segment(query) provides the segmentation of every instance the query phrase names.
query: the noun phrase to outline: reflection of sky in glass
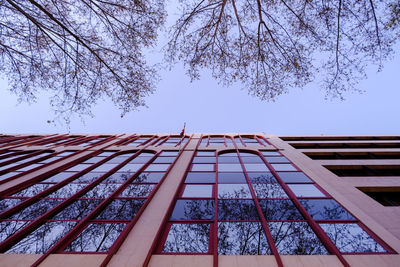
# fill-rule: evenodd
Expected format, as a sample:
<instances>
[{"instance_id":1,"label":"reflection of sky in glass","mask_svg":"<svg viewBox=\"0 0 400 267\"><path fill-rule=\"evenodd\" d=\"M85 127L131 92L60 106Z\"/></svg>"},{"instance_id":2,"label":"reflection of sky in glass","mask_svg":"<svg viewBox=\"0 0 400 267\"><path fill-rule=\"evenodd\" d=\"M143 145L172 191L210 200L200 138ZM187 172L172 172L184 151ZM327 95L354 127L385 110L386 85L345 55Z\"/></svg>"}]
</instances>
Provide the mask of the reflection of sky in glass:
<instances>
[{"instance_id":1,"label":"reflection of sky in glass","mask_svg":"<svg viewBox=\"0 0 400 267\"><path fill-rule=\"evenodd\" d=\"M253 184L253 187L255 191L258 198L288 198L287 194L285 192L279 184Z\"/></svg>"},{"instance_id":2,"label":"reflection of sky in glass","mask_svg":"<svg viewBox=\"0 0 400 267\"><path fill-rule=\"evenodd\" d=\"M214 220L214 200L177 200L172 214L170 220Z\"/></svg>"},{"instance_id":3,"label":"reflection of sky in glass","mask_svg":"<svg viewBox=\"0 0 400 267\"><path fill-rule=\"evenodd\" d=\"M359 226L354 223L339 223L325 224L321 223L320 225L322 229L326 232L329 237L338 248L342 252L386 252L386 250L381 246Z\"/></svg>"},{"instance_id":4,"label":"reflection of sky in glass","mask_svg":"<svg viewBox=\"0 0 400 267\"><path fill-rule=\"evenodd\" d=\"M208 249L210 226L209 224L172 224L168 234L167 239L164 245L163 252L188 253L207 253Z\"/></svg>"},{"instance_id":5,"label":"reflection of sky in glass","mask_svg":"<svg viewBox=\"0 0 400 267\"><path fill-rule=\"evenodd\" d=\"M186 185L185 189L183 193L182 197L193 197L198 198L202 197L211 198L212 196L212 185Z\"/></svg>"},{"instance_id":6,"label":"reflection of sky in glass","mask_svg":"<svg viewBox=\"0 0 400 267\"><path fill-rule=\"evenodd\" d=\"M313 185L309 184L288 184L289 187L297 197L325 197L325 196L318 188Z\"/></svg>"},{"instance_id":7,"label":"reflection of sky in glass","mask_svg":"<svg viewBox=\"0 0 400 267\"><path fill-rule=\"evenodd\" d=\"M278 251L280 254L295 255L322 254L329 254L325 248L312 230L308 223L304 222L268 222L268 225Z\"/></svg>"},{"instance_id":8,"label":"reflection of sky in glass","mask_svg":"<svg viewBox=\"0 0 400 267\"><path fill-rule=\"evenodd\" d=\"M261 223L257 222L218 222L218 254L223 255L254 255L271 254L268 243L263 230Z\"/></svg>"},{"instance_id":9,"label":"reflection of sky in glass","mask_svg":"<svg viewBox=\"0 0 400 267\"><path fill-rule=\"evenodd\" d=\"M353 216L349 213L339 204L335 200L331 199L300 199L301 203L314 220L355 220Z\"/></svg>"}]
</instances>

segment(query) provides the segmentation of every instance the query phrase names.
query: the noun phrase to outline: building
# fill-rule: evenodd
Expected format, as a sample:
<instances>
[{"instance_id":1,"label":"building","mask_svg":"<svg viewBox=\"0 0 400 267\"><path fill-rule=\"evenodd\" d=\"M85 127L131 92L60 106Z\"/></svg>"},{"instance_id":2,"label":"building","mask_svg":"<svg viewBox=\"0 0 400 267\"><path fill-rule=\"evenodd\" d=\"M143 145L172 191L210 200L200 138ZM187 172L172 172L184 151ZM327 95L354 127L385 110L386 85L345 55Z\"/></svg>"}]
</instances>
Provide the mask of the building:
<instances>
[{"instance_id":1,"label":"building","mask_svg":"<svg viewBox=\"0 0 400 267\"><path fill-rule=\"evenodd\" d=\"M81 135L0 135L0 266L181 266L354 266L367 267L400 266L400 136L330 136L282 137L260 133L246 134L188 134L184 136L159 134Z\"/></svg>"}]
</instances>

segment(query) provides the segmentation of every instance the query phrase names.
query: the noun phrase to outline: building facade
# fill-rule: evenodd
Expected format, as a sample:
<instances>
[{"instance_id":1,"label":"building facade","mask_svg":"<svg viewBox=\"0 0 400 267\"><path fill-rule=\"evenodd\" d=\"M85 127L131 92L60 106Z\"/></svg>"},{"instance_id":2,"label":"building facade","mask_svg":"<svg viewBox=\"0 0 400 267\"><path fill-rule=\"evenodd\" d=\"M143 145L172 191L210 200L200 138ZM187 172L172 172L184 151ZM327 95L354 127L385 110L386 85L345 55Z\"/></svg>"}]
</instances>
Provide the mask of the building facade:
<instances>
[{"instance_id":1,"label":"building facade","mask_svg":"<svg viewBox=\"0 0 400 267\"><path fill-rule=\"evenodd\" d=\"M0 266L215 266L371 266L400 266L400 140L400 136L292 136L282 137L261 133L239 134L188 134L184 136L164 134L44 135L0 135Z\"/></svg>"}]
</instances>

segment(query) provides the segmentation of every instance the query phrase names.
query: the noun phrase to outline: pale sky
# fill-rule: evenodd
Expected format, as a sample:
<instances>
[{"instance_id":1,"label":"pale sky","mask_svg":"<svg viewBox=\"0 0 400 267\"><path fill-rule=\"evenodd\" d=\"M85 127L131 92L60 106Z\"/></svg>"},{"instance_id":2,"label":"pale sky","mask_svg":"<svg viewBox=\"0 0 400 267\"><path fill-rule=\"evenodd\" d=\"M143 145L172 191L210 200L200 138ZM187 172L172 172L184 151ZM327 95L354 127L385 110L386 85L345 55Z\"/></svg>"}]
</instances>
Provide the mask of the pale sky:
<instances>
[{"instance_id":1,"label":"pale sky","mask_svg":"<svg viewBox=\"0 0 400 267\"><path fill-rule=\"evenodd\" d=\"M155 93L146 98L148 107L130 113L120 119L120 111L108 101L100 102L93 110L94 118L87 117L84 123L78 118L73 118L70 128L62 124L54 125L46 122L54 117L46 96L42 95L36 103L30 105L25 103L18 104L16 96L7 91L7 82L0 79L0 133L9 133L144 133L148 132L177 133L182 129L183 123L187 123L186 132L262 132L280 135L318 135L322 134L355 135L400 134L400 47L398 43L395 57L385 64L382 72L376 73L376 67L372 67L368 73L368 79L361 82L358 87L366 92L346 94L344 102L338 99L324 100L324 92L319 89L318 83L312 83L302 89L292 89L290 93L277 98L275 102L261 101L247 94L239 84L226 88L221 85L207 72L203 72L200 80L191 83L180 64L171 71L163 70Z\"/></svg>"}]
</instances>

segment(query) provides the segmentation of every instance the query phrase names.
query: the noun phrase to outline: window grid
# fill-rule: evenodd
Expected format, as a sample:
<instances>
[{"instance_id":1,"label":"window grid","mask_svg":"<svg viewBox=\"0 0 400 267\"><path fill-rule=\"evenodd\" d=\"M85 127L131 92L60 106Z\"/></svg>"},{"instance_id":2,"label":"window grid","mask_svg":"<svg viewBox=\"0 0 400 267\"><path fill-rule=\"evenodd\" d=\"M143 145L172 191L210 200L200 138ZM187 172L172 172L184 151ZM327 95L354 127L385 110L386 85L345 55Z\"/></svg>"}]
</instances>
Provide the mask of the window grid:
<instances>
[{"instance_id":1,"label":"window grid","mask_svg":"<svg viewBox=\"0 0 400 267\"><path fill-rule=\"evenodd\" d=\"M155 189L156 185L160 182L165 173L164 171L160 171L148 172L146 173L153 174L160 174L158 181L152 181L149 183L144 184L140 183L139 179L147 179L145 178L140 178L139 172L144 170L145 174L147 168L152 165L162 165L159 163L154 163L153 160L157 157L155 156L149 157L149 153L140 153L138 152L133 155L129 157L122 163L118 164L118 166L113 168L96 180L91 183L93 189L94 185L99 185L110 177L114 171L117 171L122 169L133 161L137 159L141 156L146 156L149 160L145 163L143 163L141 168L137 171L133 172L129 179L122 183L122 182L118 184L118 189L113 191L113 192L110 196L101 198L103 202L88 215L84 221L79 222L75 221L76 224L69 230L74 229L76 233L74 235L70 233L68 235L69 239L73 239L71 241L76 237L83 231L84 231L86 226L101 225L107 225L113 226L113 224L126 224L131 223L131 218L126 218L121 220L117 219L111 219L108 217L104 219L93 217L97 214L100 215L103 210L109 206L105 206L113 201L122 202L130 201L132 203L133 200L138 201L142 204L144 204L144 202ZM54 208L50 214L50 216L48 212L44 215L40 217L30 225L31 230L36 229L35 231L40 230L40 228L49 224L55 222L53 217L58 211L62 211L63 208L68 208L68 204L72 204L74 200L86 200L91 199L89 198L82 198L83 194L89 190L82 190L73 196L68 198L69 201L64 201L63 207L59 207L58 209ZM20 240L26 236L22 241L29 237L29 231L24 229L26 233L17 232L20 236L17 238L14 237L15 235L10 238L14 238L14 243L12 243L9 238L8 240L0 245L0 249L3 251L11 247L11 250L16 243L18 246L18 241L21 242ZM143 186L148 188L147 192L142 195L131 195L124 193L127 189L135 186ZM52 252L63 250L67 245L65 237L60 240L45 254L49 254L51 249ZM116 157L105 154L105 159L97 163L92 164L91 168L92 170L106 162ZM73 179L79 179L80 175L78 175L86 172L87 168L74 175L74 178L69 178L65 180L67 185L71 184L67 183ZM177 151L173 153L171 152L165 154L168 156L164 156L162 152L157 158L169 157L168 158L172 156L177 157L179 152ZM47 204L49 200L57 202L58 198L45 198ZM4 219L4 212L1 217L4 223L11 220L8 218ZM105 184L115 184L115 180L110 182L106 182ZM175 160L172 162L170 162L169 166L172 166L172 164ZM75 230L79 225L80 225L79 230ZM91 198L93 200L98 200L98 198ZM112 246L113 241L108 245ZM62 220L63 222L72 220L66 220ZM121 232L124 227L120 228ZM32 226L35 222L37 224ZM38 220L42 220L39 223ZM91 250L90 253L94 253ZM21 226L25 227L26 225Z\"/></svg>"},{"instance_id":2,"label":"window grid","mask_svg":"<svg viewBox=\"0 0 400 267\"><path fill-rule=\"evenodd\" d=\"M270 249L277 258L281 265L279 254L288 254L276 247L274 240L277 236L273 237L271 231L275 231L274 224L297 224L315 237L314 242L318 241L321 247L316 254L335 254L347 267L348 265L342 255L349 254L367 254L392 253L393 251L370 231L359 221L338 203L326 192L277 151L261 151L253 156L261 159L267 169L266 173L270 173L273 180L266 180L262 182L253 180L253 173L257 174L256 168L251 171L246 170L251 163L256 167L260 167L259 163L241 151L237 150L241 167L244 169L244 173L251 197L233 198L229 200L243 200L254 201L257 210L258 220L244 220L250 223L255 222L261 223L267 238ZM165 227L160 238L159 246L155 249L155 253L168 254L213 254L215 259L219 253L218 248L218 225L224 222L234 222L238 220L226 220L220 219L219 210L220 203L224 201L218 195L218 190L220 183L221 170L217 167L221 161L227 163L226 159L221 160L224 154L220 154L215 161L215 183L212 179L205 182L194 182L192 173L201 173L206 177L212 173L202 170L193 172L193 166L199 162L205 165L208 159L212 165L214 160L209 159L210 155L198 154L205 151L198 151L193 158L185 179L181 184L179 193L170 211L169 220L165 223ZM329 228L339 226L354 228L378 246L377 251L340 251L329 238ZM185 225L185 224L196 227L179 227L196 234L201 225L208 225L208 234L203 232L203 237L208 236L208 248L200 251L195 251L190 247L184 247L183 251L170 246L170 238L169 231L175 226L173 231L177 233L181 230L177 225ZM180 218L175 215L182 205L190 204L196 206L202 200L206 205L208 200L212 200L214 213L212 218L207 216L196 218ZM346 218L317 218L313 219L312 210L307 211L303 206L314 202L319 203L324 202L334 206L347 216ZM262 207L269 202L289 204L294 211L294 218L267 218ZM260 196L257 189L258 185L274 185L280 188L285 196ZM185 196L187 187L197 185L211 187L211 198L209 193L196 197L190 194ZM209 214L211 209L206 209L204 214ZM296 187L304 187L308 190L300 190ZM183 202L186 200L192 200L192 202ZM379 251L379 247L383 248L383 251ZM202 156L205 160L199 160ZM287 179L282 180L281 176Z\"/></svg>"}]
</instances>

